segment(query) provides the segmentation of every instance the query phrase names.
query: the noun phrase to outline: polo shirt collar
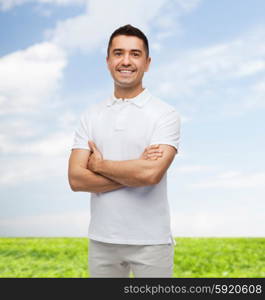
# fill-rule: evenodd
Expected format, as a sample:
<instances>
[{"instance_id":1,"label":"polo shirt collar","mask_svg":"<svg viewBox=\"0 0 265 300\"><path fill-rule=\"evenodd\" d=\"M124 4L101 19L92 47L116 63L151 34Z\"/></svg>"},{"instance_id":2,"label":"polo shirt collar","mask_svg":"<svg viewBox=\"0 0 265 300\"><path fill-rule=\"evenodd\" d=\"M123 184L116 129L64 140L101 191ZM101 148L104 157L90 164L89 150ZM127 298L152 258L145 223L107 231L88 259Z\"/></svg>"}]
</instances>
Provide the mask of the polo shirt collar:
<instances>
[{"instance_id":1,"label":"polo shirt collar","mask_svg":"<svg viewBox=\"0 0 265 300\"><path fill-rule=\"evenodd\" d=\"M144 104L148 101L150 97L150 93L148 89L147 88L143 88L145 89L139 94L136 97L132 98L126 98L123 100L120 98L116 98L114 94L114 92L107 102L107 106L110 106L117 103L119 101L123 101L127 100L128 102L137 106L140 108L142 108Z\"/></svg>"}]
</instances>

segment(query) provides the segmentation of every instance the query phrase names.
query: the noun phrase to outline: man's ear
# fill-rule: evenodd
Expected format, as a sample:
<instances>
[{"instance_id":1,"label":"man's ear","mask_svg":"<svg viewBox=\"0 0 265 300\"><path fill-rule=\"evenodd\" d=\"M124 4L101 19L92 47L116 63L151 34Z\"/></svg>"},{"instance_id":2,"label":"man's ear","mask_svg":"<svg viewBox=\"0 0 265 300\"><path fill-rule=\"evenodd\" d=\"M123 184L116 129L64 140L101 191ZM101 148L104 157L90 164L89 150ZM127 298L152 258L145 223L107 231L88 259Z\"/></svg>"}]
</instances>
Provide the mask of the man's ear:
<instances>
[{"instance_id":1,"label":"man's ear","mask_svg":"<svg viewBox=\"0 0 265 300\"><path fill-rule=\"evenodd\" d=\"M149 68L151 61L151 57L149 57L148 56L147 61L146 65L147 63L145 70L146 73L149 69Z\"/></svg>"},{"instance_id":2,"label":"man's ear","mask_svg":"<svg viewBox=\"0 0 265 300\"><path fill-rule=\"evenodd\" d=\"M109 69L108 56L106 58L107 68Z\"/></svg>"}]
</instances>

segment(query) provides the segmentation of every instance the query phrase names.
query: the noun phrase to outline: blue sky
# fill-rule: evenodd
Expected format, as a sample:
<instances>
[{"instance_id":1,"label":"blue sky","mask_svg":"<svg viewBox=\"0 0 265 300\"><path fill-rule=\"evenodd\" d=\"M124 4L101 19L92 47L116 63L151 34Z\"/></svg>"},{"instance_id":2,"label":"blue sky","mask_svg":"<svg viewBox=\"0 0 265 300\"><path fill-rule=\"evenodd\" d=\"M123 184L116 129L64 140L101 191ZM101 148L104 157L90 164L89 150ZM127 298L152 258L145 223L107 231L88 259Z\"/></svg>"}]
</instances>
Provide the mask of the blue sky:
<instances>
[{"instance_id":1,"label":"blue sky","mask_svg":"<svg viewBox=\"0 0 265 300\"><path fill-rule=\"evenodd\" d=\"M109 96L113 89L113 83L105 62L107 44L110 34L118 27L129 23L143 30L149 39L152 63L143 83L155 95L174 106L182 117L181 139L180 150L168 172L168 194L171 211L172 231L175 236L264 236L265 188L264 132L265 92L265 1L157 0L98 1L76 0L0 0L0 163L0 236L86 236L89 220L89 193L71 192L67 179L67 168L74 129L83 110Z\"/></svg>"}]
</instances>

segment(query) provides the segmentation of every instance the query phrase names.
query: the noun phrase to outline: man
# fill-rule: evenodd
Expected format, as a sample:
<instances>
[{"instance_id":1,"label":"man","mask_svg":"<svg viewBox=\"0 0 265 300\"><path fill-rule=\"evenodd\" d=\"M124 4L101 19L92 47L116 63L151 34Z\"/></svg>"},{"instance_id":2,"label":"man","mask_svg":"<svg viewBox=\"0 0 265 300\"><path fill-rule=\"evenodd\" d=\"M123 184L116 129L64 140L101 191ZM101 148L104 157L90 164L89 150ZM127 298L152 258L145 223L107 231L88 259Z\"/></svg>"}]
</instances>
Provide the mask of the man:
<instances>
[{"instance_id":1,"label":"man","mask_svg":"<svg viewBox=\"0 0 265 300\"><path fill-rule=\"evenodd\" d=\"M142 87L142 79L150 64L148 41L145 35L138 29L130 25L126 25L115 30L110 38L108 47L107 64L114 81L114 92L111 97L90 107L81 117L79 126L76 130L72 151L69 161L69 182L73 191L83 191L91 193L91 218L89 228L89 267L91 277L129 277L131 270L135 277L172 277L174 247L170 227L170 220L167 190L166 172L173 160L178 148L180 119L174 107L153 96L147 89ZM158 153L157 150L163 151L163 155Z\"/></svg>"}]
</instances>

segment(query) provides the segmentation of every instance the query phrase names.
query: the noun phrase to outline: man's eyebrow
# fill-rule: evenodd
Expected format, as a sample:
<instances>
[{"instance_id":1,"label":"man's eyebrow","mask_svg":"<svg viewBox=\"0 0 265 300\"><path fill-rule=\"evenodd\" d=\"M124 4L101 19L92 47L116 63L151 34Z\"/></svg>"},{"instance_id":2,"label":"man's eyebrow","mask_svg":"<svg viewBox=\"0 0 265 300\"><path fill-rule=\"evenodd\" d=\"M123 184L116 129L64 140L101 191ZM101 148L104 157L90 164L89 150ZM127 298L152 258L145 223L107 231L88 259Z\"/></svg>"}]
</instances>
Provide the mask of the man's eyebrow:
<instances>
[{"instance_id":1,"label":"man's eyebrow","mask_svg":"<svg viewBox=\"0 0 265 300\"><path fill-rule=\"evenodd\" d=\"M142 50L138 49L132 49L129 51L136 52L142 53ZM114 51L113 52L117 51L121 51L125 50L121 48L117 48L112 50Z\"/></svg>"},{"instance_id":2,"label":"man's eyebrow","mask_svg":"<svg viewBox=\"0 0 265 300\"><path fill-rule=\"evenodd\" d=\"M113 52L118 51L122 51L124 49L118 48L114 49L113 48Z\"/></svg>"},{"instance_id":3,"label":"man's eyebrow","mask_svg":"<svg viewBox=\"0 0 265 300\"><path fill-rule=\"evenodd\" d=\"M136 52L142 53L142 50L136 49L131 49L131 51Z\"/></svg>"}]
</instances>

